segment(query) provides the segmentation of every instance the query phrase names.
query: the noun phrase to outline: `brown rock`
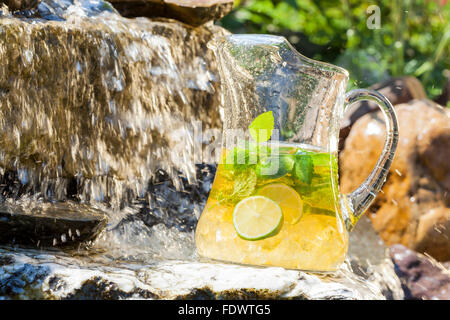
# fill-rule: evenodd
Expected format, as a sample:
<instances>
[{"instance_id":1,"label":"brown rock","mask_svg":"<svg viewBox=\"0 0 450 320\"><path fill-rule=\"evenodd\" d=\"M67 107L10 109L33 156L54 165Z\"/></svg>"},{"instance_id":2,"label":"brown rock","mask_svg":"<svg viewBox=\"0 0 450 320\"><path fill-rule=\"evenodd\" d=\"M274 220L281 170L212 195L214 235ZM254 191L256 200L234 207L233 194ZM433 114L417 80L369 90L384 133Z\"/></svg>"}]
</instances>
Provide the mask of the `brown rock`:
<instances>
[{"instance_id":1,"label":"brown rock","mask_svg":"<svg viewBox=\"0 0 450 320\"><path fill-rule=\"evenodd\" d=\"M4 4L8 6L8 7L11 11L22 10L31 9L35 7L39 2L41 0L0 0L0 4Z\"/></svg>"},{"instance_id":2,"label":"brown rock","mask_svg":"<svg viewBox=\"0 0 450 320\"><path fill-rule=\"evenodd\" d=\"M433 260L412 251L401 245L395 245L390 248L390 255L392 260L395 265L395 270L397 275L400 279L405 295L405 299L441 300L450 300L450 275L448 271L445 267Z\"/></svg>"},{"instance_id":3,"label":"brown rock","mask_svg":"<svg viewBox=\"0 0 450 320\"><path fill-rule=\"evenodd\" d=\"M450 208L439 207L431 210L419 218L415 243L415 247L418 251L427 253L434 257L441 258L441 260L446 259L447 254L445 250L448 246L450 239L440 235L448 233L450 229Z\"/></svg>"},{"instance_id":4,"label":"brown rock","mask_svg":"<svg viewBox=\"0 0 450 320\"><path fill-rule=\"evenodd\" d=\"M422 85L417 78L409 76L405 76L403 77L393 78L384 82L369 87L369 89L376 90L386 96L389 101L394 105L408 102L414 99L426 99L426 94ZM339 149L342 150L344 146L344 142L349 133L352 126L358 119L368 113L374 112L380 110L375 103L363 101L363 102L354 103L346 113L341 123Z\"/></svg>"},{"instance_id":5,"label":"brown rock","mask_svg":"<svg viewBox=\"0 0 450 320\"><path fill-rule=\"evenodd\" d=\"M443 108L430 101L424 100L414 100L409 103L396 106L400 129L399 144L386 184L370 208L372 223L382 238L388 245L399 243L422 252L426 252L441 261L450 260L450 231L448 217L450 206L450 149L450 117ZM341 186L343 192L350 192L365 179L377 161L384 143L384 122L379 112L365 115L355 123L346 141L344 150L341 154Z\"/></svg>"},{"instance_id":6,"label":"brown rock","mask_svg":"<svg viewBox=\"0 0 450 320\"><path fill-rule=\"evenodd\" d=\"M233 6L233 0L110 0L111 4L125 17L162 17L175 19L193 26L198 26L213 20L218 20L230 12Z\"/></svg>"}]
</instances>

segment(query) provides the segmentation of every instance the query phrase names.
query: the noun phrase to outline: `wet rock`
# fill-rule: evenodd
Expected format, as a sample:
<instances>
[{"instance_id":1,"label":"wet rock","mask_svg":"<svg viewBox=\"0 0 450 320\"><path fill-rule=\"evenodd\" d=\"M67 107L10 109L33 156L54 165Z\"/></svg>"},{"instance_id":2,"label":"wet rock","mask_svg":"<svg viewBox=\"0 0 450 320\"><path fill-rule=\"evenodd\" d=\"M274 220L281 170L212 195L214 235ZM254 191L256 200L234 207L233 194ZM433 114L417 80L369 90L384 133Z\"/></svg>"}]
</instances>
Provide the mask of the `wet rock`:
<instances>
[{"instance_id":1,"label":"wet rock","mask_svg":"<svg viewBox=\"0 0 450 320\"><path fill-rule=\"evenodd\" d=\"M363 279L366 285L374 284L375 286L379 287L384 296L388 299L392 299L399 300L403 299L403 295L400 282L395 273L393 264L390 260L388 250L383 241L374 229L369 218L363 215L350 234L349 249L348 256L352 271Z\"/></svg>"},{"instance_id":2,"label":"wet rock","mask_svg":"<svg viewBox=\"0 0 450 320\"><path fill-rule=\"evenodd\" d=\"M14 262L15 261L13 256L6 254L2 255L4 256L0 256L0 266L3 266L13 264Z\"/></svg>"},{"instance_id":3,"label":"wet rock","mask_svg":"<svg viewBox=\"0 0 450 320\"><path fill-rule=\"evenodd\" d=\"M9 10L13 11L20 10L26 10L34 8L39 2L41 0L0 0L0 4L4 4L8 6Z\"/></svg>"},{"instance_id":4,"label":"wet rock","mask_svg":"<svg viewBox=\"0 0 450 320\"><path fill-rule=\"evenodd\" d=\"M167 173L162 170L157 171L154 178L149 184L148 191L150 201L143 201L140 209L138 213L128 215L124 218L115 226L114 230L118 231L123 230L137 221L141 221L149 228L159 224L164 224L165 227L174 228L181 232L193 232L197 224L197 220L206 203L215 175L216 169L216 165L210 164L200 164L196 166L196 177L195 182L190 183L182 173L178 176L183 183L178 190L174 187L173 180Z\"/></svg>"},{"instance_id":5,"label":"wet rock","mask_svg":"<svg viewBox=\"0 0 450 320\"><path fill-rule=\"evenodd\" d=\"M36 18L53 21L58 21L73 20L74 17L94 17L109 13L118 14L111 4L105 0L81 0L83 1L75 0L39 0L39 4L33 9L29 11L20 12L14 12L12 16L18 17L22 17L27 19L32 18Z\"/></svg>"},{"instance_id":6,"label":"wet rock","mask_svg":"<svg viewBox=\"0 0 450 320\"><path fill-rule=\"evenodd\" d=\"M392 262L387 255L386 248L370 223L363 218L358 224L351 235L351 242L349 260L339 271L332 275L317 275L280 268L255 268L200 260L194 255L182 261L178 259L167 260L151 258L144 260L115 259L111 250L103 254L96 251L78 252L72 256L58 251L40 251L28 249L16 249L0 248L0 284L4 284L0 292L0 298L11 299L191 299L362 299L403 299L403 293L400 282L395 274ZM183 243L183 251L193 250L189 245ZM131 249L121 246L130 254ZM167 233L163 233L163 237L168 238ZM40 276L27 276L28 273ZM178 221L180 227L185 223ZM140 252L139 257L145 256Z\"/></svg>"},{"instance_id":7,"label":"wet rock","mask_svg":"<svg viewBox=\"0 0 450 320\"><path fill-rule=\"evenodd\" d=\"M6 203L0 204L0 244L15 244L37 247L73 247L93 239L103 230L107 222L106 215L100 211L84 205L67 202L65 203L51 203L31 204Z\"/></svg>"},{"instance_id":8,"label":"wet rock","mask_svg":"<svg viewBox=\"0 0 450 320\"><path fill-rule=\"evenodd\" d=\"M443 300L450 300L450 272L441 265L435 261L417 253L401 245L393 245L390 249L390 255L395 265L396 274L400 277L405 294L405 299Z\"/></svg>"},{"instance_id":9,"label":"wet rock","mask_svg":"<svg viewBox=\"0 0 450 320\"><path fill-rule=\"evenodd\" d=\"M218 20L230 12L233 6L233 0L208 0L204 1L198 0L110 0L114 7L125 17L162 17L175 19L193 26L199 26L209 21Z\"/></svg>"},{"instance_id":10,"label":"wet rock","mask_svg":"<svg viewBox=\"0 0 450 320\"><path fill-rule=\"evenodd\" d=\"M33 299L37 298L54 299L210 299L265 299L269 298L284 299L385 299L378 284L374 282L369 282L347 270L332 276L317 275L280 268L257 268L218 263L189 261L162 261L149 264L118 263L112 264L97 263L92 257L70 257L61 253L53 253L28 250L15 250L14 252L0 248L0 257L8 256L13 258L10 264L0 266L0 299Z\"/></svg>"},{"instance_id":11,"label":"wet rock","mask_svg":"<svg viewBox=\"0 0 450 320\"><path fill-rule=\"evenodd\" d=\"M428 253L440 261L450 260L450 233L449 222L450 198L450 119L448 114L443 108L428 100L414 100L409 103L396 106L400 129L399 142L396 154L385 185L369 210L373 225L387 244L401 243L413 249ZM381 114L378 112L366 115L355 123L346 141L344 150L340 156L342 192L350 192L364 180L375 165L384 144L384 122Z\"/></svg>"},{"instance_id":12,"label":"wet rock","mask_svg":"<svg viewBox=\"0 0 450 320\"><path fill-rule=\"evenodd\" d=\"M408 102L414 99L426 99L426 93L421 83L417 78L409 76L393 78L384 82L371 86L370 89L375 90L386 96L391 103L395 106L395 105ZM375 112L379 110L378 106L371 102L363 101L354 104L347 110L341 123L340 133L339 150L343 150L345 140L350 132L352 125L361 117L368 113Z\"/></svg>"},{"instance_id":13,"label":"wet rock","mask_svg":"<svg viewBox=\"0 0 450 320\"><path fill-rule=\"evenodd\" d=\"M39 299L43 297L39 287L45 278L49 273L49 268L45 266L35 266L25 263L26 264L14 265L5 265L0 267L4 272L0 277L0 297L7 297L10 299Z\"/></svg>"}]
</instances>

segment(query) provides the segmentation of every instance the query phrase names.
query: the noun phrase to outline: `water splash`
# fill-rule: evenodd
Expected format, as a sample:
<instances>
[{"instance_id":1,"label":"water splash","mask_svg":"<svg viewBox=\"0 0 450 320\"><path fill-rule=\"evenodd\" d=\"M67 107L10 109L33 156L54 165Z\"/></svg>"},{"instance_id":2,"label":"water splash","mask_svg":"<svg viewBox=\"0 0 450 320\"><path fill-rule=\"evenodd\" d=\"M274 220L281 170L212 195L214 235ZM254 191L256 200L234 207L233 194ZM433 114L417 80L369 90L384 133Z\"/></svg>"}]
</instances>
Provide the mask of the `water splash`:
<instances>
[{"instance_id":1,"label":"water splash","mask_svg":"<svg viewBox=\"0 0 450 320\"><path fill-rule=\"evenodd\" d=\"M194 124L201 123L203 129L222 127L219 113L218 78L212 53L205 45L214 35L224 33L223 29L210 25L194 28L167 20L127 19L120 16L106 1L44 0L33 10L11 13L4 9L0 14L0 60L9 62L0 65L0 200L32 201L36 203L65 201L69 200L98 207L108 214L110 223L106 232L98 241L98 246L129 249L124 255L133 256L133 250L155 253L162 251L174 253L168 247L177 245L175 239L180 231L192 235L202 202L192 203L194 188L204 188L199 183L194 162ZM173 230L174 235L158 248L153 245ZM181 234L178 244L187 243Z\"/></svg>"},{"instance_id":2,"label":"water splash","mask_svg":"<svg viewBox=\"0 0 450 320\"><path fill-rule=\"evenodd\" d=\"M18 13L19 17L4 13L0 21L0 55L3 61L12 61L0 67L0 138L0 162L4 179L18 182L13 190L3 190L6 196L18 197L25 193L38 194L45 199L56 201L75 197L82 202L99 201L108 203L114 209L126 206L137 198L145 198L149 181L157 169L162 169L175 178L181 170L191 182L195 180L192 122L200 120L207 127L219 127L216 72L213 66L206 65L213 55L203 47L216 30L213 26L196 30L180 24L150 21L146 19L125 19L116 14L108 3L100 1L55 1L45 0L33 11ZM180 181L174 181L176 189L181 186Z\"/></svg>"}]
</instances>

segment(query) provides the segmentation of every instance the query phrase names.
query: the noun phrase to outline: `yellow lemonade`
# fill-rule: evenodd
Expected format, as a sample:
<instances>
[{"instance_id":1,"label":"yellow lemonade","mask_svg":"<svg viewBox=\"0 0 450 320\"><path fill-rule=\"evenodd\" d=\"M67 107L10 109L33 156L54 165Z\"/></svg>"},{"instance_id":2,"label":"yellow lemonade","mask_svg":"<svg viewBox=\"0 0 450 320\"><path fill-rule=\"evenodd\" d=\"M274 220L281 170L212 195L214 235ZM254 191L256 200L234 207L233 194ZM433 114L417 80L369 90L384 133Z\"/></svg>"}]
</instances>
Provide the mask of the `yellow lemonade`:
<instances>
[{"instance_id":1,"label":"yellow lemonade","mask_svg":"<svg viewBox=\"0 0 450 320\"><path fill-rule=\"evenodd\" d=\"M202 256L219 260L251 265L281 266L285 268L318 271L334 271L344 260L347 251L348 237L340 214L337 169L337 159L334 154L323 152L314 147L304 146L300 147L286 144L277 147L277 152L267 145L252 146L247 143L248 148L235 148L223 151L208 201L198 223L196 233L196 242L198 253Z\"/></svg>"}]
</instances>

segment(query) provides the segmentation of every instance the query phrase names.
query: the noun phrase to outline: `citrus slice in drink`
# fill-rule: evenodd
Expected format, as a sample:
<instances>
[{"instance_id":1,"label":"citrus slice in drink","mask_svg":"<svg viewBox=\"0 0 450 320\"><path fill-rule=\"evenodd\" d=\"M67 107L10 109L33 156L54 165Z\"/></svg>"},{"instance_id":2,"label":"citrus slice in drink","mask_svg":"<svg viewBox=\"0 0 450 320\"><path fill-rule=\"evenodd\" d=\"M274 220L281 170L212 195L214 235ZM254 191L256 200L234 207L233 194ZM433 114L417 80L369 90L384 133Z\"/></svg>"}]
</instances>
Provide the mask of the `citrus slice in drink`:
<instances>
[{"instance_id":1,"label":"citrus slice in drink","mask_svg":"<svg viewBox=\"0 0 450 320\"><path fill-rule=\"evenodd\" d=\"M282 211L285 223L293 224L297 223L300 219L303 211L303 202L299 194L291 187L287 185L280 183L275 183L263 187L258 191L258 195L260 195L270 199L276 202L280 207Z\"/></svg>"},{"instance_id":2,"label":"citrus slice in drink","mask_svg":"<svg viewBox=\"0 0 450 320\"><path fill-rule=\"evenodd\" d=\"M260 240L275 235L279 230L281 226L283 218L282 210L278 204L271 199L261 196L253 196L241 200L235 207L233 214L233 222L236 231L241 238L248 240Z\"/></svg>"}]
</instances>

